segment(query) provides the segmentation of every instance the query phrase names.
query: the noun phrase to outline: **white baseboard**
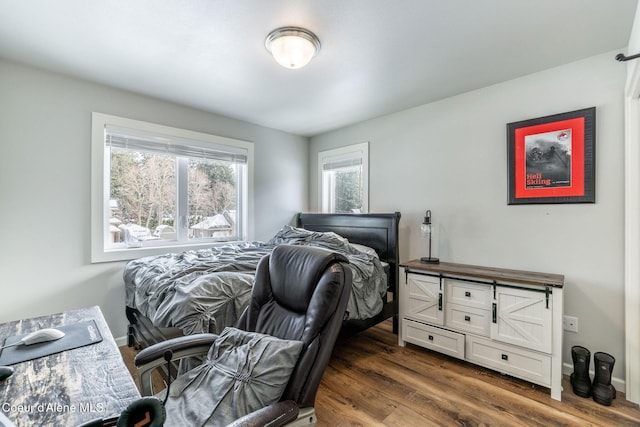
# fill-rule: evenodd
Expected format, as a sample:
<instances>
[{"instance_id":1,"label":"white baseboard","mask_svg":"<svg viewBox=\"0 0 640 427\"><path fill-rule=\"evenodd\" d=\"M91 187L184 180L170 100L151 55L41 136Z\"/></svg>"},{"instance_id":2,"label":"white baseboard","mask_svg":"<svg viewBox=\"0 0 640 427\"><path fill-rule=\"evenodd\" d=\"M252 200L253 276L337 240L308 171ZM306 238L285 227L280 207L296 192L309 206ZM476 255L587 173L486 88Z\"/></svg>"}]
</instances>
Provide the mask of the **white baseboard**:
<instances>
[{"instance_id":1,"label":"white baseboard","mask_svg":"<svg viewBox=\"0 0 640 427\"><path fill-rule=\"evenodd\" d=\"M115 338L114 339L118 347L124 346L128 345L128 337L126 336L123 336Z\"/></svg>"},{"instance_id":2,"label":"white baseboard","mask_svg":"<svg viewBox=\"0 0 640 427\"><path fill-rule=\"evenodd\" d=\"M626 389L626 384L625 380L613 376L611 382L617 391L624 393ZM569 376L573 373L573 365L568 363L563 363L563 374ZM592 381L594 377L594 371L590 370L589 374Z\"/></svg>"}]
</instances>

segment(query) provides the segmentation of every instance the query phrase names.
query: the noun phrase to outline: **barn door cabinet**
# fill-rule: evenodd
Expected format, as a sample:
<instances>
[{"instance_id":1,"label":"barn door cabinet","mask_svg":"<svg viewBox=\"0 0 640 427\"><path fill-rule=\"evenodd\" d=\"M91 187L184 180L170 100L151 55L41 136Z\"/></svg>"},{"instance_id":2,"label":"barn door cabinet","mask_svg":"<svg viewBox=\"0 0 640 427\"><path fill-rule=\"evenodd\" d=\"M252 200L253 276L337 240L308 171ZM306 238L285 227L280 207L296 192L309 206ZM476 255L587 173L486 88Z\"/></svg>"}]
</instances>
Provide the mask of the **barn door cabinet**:
<instances>
[{"instance_id":1,"label":"barn door cabinet","mask_svg":"<svg viewBox=\"0 0 640 427\"><path fill-rule=\"evenodd\" d=\"M564 276L560 275L448 263L426 264L414 259L401 265L401 277L404 282L400 287L400 324L399 343L402 347L408 342L550 388L552 399L561 400L562 362L562 340L563 292Z\"/></svg>"}]
</instances>

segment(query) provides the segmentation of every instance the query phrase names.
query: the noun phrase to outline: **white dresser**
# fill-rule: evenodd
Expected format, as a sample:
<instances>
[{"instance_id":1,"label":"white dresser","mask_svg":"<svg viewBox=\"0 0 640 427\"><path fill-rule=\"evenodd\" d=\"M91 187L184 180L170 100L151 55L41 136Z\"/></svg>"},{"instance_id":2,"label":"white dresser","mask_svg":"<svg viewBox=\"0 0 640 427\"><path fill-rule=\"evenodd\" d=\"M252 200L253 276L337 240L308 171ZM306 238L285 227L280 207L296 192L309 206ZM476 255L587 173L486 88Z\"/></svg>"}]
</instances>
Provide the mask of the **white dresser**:
<instances>
[{"instance_id":1,"label":"white dresser","mask_svg":"<svg viewBox=\"0 0 640 427\"><path fill-rule=\"evenodd\" d=\"M399 345L403 346L408 342L550 388L552 399L561 400L562 362L562 340L563 292L564 276L560 275L448 263L428 264L416 260L401 264Z\"/></svg>"}]
</instances>

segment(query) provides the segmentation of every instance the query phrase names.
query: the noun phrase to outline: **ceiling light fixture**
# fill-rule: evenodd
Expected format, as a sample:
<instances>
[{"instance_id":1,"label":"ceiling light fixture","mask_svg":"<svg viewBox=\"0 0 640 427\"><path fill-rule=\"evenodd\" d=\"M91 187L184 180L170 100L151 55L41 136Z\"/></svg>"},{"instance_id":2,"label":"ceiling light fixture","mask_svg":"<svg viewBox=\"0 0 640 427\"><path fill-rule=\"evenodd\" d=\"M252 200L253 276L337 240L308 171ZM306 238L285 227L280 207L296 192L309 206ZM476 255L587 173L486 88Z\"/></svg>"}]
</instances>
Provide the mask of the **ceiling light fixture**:
<instances>
[{"instance_id":1,"label":"ceiling light fixture","mask_svg":"<svg viewBox=\"0 0 640 427\"><path fill-rule=\"evenodd\" d=\"M279 64L286 68L293 69L301 68L308 64L311 60L320 50L320 41L315 34L305 29L297 27L282 27L274 30L267 36L265 43L267 49Z\"/></svg>"}]
</instances>

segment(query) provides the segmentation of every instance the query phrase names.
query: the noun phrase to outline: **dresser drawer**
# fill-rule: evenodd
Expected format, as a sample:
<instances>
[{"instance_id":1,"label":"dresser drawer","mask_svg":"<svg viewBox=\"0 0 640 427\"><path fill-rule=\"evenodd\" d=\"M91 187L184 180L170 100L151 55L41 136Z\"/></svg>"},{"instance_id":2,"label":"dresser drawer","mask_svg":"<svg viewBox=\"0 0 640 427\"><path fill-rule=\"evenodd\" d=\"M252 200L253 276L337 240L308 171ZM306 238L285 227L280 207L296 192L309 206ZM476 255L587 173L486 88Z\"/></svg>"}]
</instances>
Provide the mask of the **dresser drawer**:
<instances>
[{"instance_id":1,"label":"dresser drawer","mask_svg":"<svg viewBox=\"0 0 640 427\"><path fill-rule=\"evenodd\" d=\"M406 319L403 319L402 336L402 340L457 358L464 359L465 351L465 336L461 334Z\"/></svg>"},{"instance_id":2,"label":"dresser drawer","mask_svg":"<svg viewBox=\"0 0 640 427\"><path fill-rule=\"evenodd\" d=\"M543 386L549 387L551 383L551 357L546 355L531 351L498 343L478 337L466 335L466 358L470 361L512 376L518 377Z\"/></svg>"},{"instance_id":3,"label":"dresser drawer","mask_svg":"<svg viewBox=\"0 0 640 427\"><path fill-rule=\"evenodd\" d=\"M464 306L457 304L448 303L446 306L446 326L452 328L488 337L490 335L491 315L491 311Z\"/></svg>"},{"instance_id":4,"label":"dresser drawer","mask_svg":"<svg viewBox=\"0 0 640 427\"><path fill-rule=\"evenodd\" d=\"M451 303L487 310L491 310L492 294L492 289L491 285L471 283L454 279L446 279L446 291L447 301Z\"/></svg>"}]
</instances>

